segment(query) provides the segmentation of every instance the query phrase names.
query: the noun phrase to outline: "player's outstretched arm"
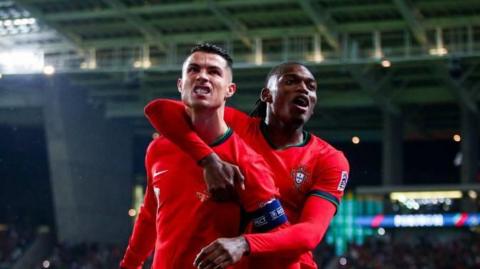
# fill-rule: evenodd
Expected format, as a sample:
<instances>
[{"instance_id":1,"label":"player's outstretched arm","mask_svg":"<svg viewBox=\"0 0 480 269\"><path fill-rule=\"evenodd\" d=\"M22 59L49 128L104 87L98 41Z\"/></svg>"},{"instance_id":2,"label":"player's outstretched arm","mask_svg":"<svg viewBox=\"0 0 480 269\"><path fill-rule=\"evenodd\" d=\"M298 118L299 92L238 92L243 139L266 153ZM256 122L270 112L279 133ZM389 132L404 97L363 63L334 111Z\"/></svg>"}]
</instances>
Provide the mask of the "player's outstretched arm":
<instances>
[{"instance_id":1,"label":"player's outstretched arm","mask_svg":"<svg viewBox=\"0 0 480 269\"><path fill-rule=\"evenodd\" d=\"M145 194L143 203L140 208L138 217L136 221L124 256L120 264L120 269L141 269L143 263L154 248L156 239L156 218L155 216L157 207L155 195L152 184L149 161L149 153L152 144L151 143L147 151L145 163L147 176L147 188Z\"/></svg>"},{"instance_id":2,"label":"player's outstretched arm","mask_svg":"<svg viewBox=\"0 0 480 269\"><path fill-rule=\"evenodd\" d=\"M150 201L153 197L153 191L149 190L147 186L147 191L145 196L144 203L141 207L126 251L124 256L120 264L120 268L125 269L136 269L140 268L145 260L154 248L156 237L155 218L154 211L156 207L155 201Z\"/></svg>"},{"instance_id":3,"label":"player's outstretched arm","mask_svg":"<svg viewBox=\"0 0 480 269\"><path fill-rule=\"evenodd\" d=\"M349 166L348 161L340 151L335 151L330 154L321 156L317 159L317 163L313 172L315 180L302 209L298 222L287 228L273 233L265 234L246 234L245 237L249 245L251 255L257 255L268 254L273 253L285 255L293 255L312 250L319 244L325 233L336 211L348 180Z\"/></svg>"},{"instance_id":4,"label":"player's outstretched arm","mask_svg":"<svg viewBox=\"0 0 480 269\"><path fill-rule=\"evenodd\" d=\"M147 104L144 110L145 115L154 128L161 133L161 134L181 148L184 152L190 155L194 160L199 161L201 160L213 152L213 151L194 131L192 127L183 103L179 101L167 99L156 99Z\"/></svg>"},{"instance_id":5,"label":"player's outstretched arm","mask_svg":"<svg viewBox=\"0 0 480 269\"><path fill-rule=\"evenodd\" d=\"M284 255L298 255L313 249L319 244L325 233L335 213L336 208L331 202L321 198L310 196L305 203L299 222L288 227L271 233L257 234L245 234L244 236L249 246L250 254L253 255L279 254Z\"/></svg>"},{"instance_id":6,"label":"player's outstretched arm","mask_svg":"<svg viewBox=\"0 0 480 269\"><path fill-rule=\"evenodd\" d=\"M307 251L314 249L321 240L326 231L335 211L335 206L328 201L317 197L310 197L306 203L299 223L279 229L277 228L266 233L262 233L246 234L238 237L230 238L220 238L214 241L202 249L197 256L193 265L200 269L214 268L215 266L222 265L222 268L237 263L242 257L248 253L252 256L274 255L284 257L295 257Z\"/></svg>"},{"instance_id":7,"label":"player's outstretched arm","mask_svg":"<svg viewBox=\"0 0 480 269\"><path fill-rule=\"evenodd\" d=\"M274 255L282 257L297 256L313 249L319 244L325 233L335 213L337 207L348 177L349 166L347 161L343 154L338 152L329 156L323 160L322 165L317 165L318 174L317 175L318 179L315 184L303 206L298 222L283 229L275 229L265 233L261 233L245 234L239 237L231 238L221 238L216 240L203 249L197 256L195 263L200 268L210 268L206 265L213 264L215 260L230 264L238 260L238 253L248 253L252 256Z\"/></svg>"},{"instance_id":8,"label":"player's outstretched arm","mask_svg":"<svg viewBox=\"0 0 480 269\"><path fill-rule=\"evenodd\" d=\"M273 179L273 174L268 166L261 156L257 154L241 141L238 150L240 158L238 162L246 178L245 184L247 191L239 191L239 199L246 212L246 216L250 219L251 223L248 232L255 232L268 233L288 227L288 221L283 208L279 200L274 197L278 197L278 192ZM197 256L194 262L194 266L203 269L223 267L236 263L249 251L249 245L244 236L232 238L220 238L214 241L200 251ZM297 268L298 260L294 258L283 259L283 257L276 257L276 259L253 259L249 261L249 266L254 266L251 268Z\"/></svg>"},{"instance_id":9,"label":"player's outstretched arm","mask_svg":"<svg viewBox=\"0 0 480 269\"><path fill-rule=\"evenodd\" d=\"M243 256L250 252L250 247L244 235L232 238L220 238L212 242L201 250L197 255L193 265L200 269L218 268L218 266L224 268L240 261ZM253 232L260 232L271 233L289 227L289 225L283 209L278 200L274 199L264 206L249 214L252 218ZM279 263L282 264L282 268L297 268L296 259L285 260L285 264ZM254 266L260 266L261 260L257 260ZM267 266L273 266L270 262ZM277 268L276 266L271 268Z\"/></svg>"},{"instance_id":10,"label":"player's outstretched arm","mask_svg":"<svg viewBox=\"0 0 480 269\"><path fill-rule=\"evenodd\" d=\"M167 99L156 99L148 104L145 108L145 115L156 130L179 147L197 161L204 169L204 178L208 190L216 201L226 201L234 198L234 187L237 183L242 189L244 178L237 166L221 160L213 151L193 130L184 106L183 102ZM239 113L233 109L226 109L225 119L233 122L235 117L239 117Z\"/></svg>"},{"instance_id":11,"label":"player's outstretched arm","mask_svg":"<svg viewBox=\"0 0 480 269\"><path fill-rule=\"evenodd\" d=\"M147 104L144 110L145 115L155 129L193 158L197 162L201 160L213 152L213 151L194 131L184 105L181 101L160 98L162 99L156 99ZM228 126L234 129L241 137L244 132L245 123L250 118L242 112L230 107L225 108L224 118Z\"/></svg>"},{"instance_id":12,"label":"player's outstretched arm","mask_svg":"<svg viewBox=\"0 0 480 269\"><path fill-rule=\"evenodd\" d=\"M312 250L319 244L325 233L334 215L339 204L348 180L349 166L348 161L340 151L335 151L331 154L320 156L317 160L318 162L314 169L314 183L303 206L298 222L287 228L272 233L264 234L246 234L245 237L249 245L251 254L258 255L273 253L285 255L293 255Z\"/></svg>"}]
</instances>

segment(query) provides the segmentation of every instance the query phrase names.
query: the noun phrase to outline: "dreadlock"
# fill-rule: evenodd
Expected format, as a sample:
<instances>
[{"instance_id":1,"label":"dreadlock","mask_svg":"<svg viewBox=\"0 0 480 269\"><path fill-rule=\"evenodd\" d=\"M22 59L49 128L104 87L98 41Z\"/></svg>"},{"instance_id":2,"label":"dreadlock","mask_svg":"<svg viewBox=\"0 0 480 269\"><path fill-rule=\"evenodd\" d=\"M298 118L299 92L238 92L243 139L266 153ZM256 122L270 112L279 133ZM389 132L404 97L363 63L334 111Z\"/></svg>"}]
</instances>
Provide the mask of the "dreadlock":
<instances>
[{"instance_id":1,"label":"dreadlock","mask_svg":"<svg viewBox=\"0 0 480 269\"><path fill-rule=\"evenodd\" d=\"M254 108L250 113L250 116L255 117L259 117L265 120L267 107L266 102L263 102L259 97L256 102Z\"/></svg>"},{"instance_id":2,"label":"dreadlock","mask_svg":"<svg viewBox=\"0 0 480 269\"><path fill-rule=\"evenodd\" d=\"M297 62L292 62L285 62L273 67L268 74L265 81L264 86L264 87L268 87L269 80L274 76L278 76L284 73L287 68L293 65L299 65L304 67L307 68L304 64ZM267 104L259 98L256 102L254 108L250 113L250 116L255 117L259 117L263 119L266 117Z\"/></svg>"}]
</instances>

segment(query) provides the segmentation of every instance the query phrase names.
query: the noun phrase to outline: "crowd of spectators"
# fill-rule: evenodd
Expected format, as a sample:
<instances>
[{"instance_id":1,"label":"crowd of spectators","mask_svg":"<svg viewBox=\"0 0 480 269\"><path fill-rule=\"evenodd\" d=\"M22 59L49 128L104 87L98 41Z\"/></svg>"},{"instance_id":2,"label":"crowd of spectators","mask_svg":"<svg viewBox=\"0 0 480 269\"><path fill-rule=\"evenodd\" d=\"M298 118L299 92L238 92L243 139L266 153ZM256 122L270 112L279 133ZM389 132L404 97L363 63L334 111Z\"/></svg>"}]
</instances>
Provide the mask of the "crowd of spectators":
<instances>
[{"instance_id":1,"label":"crowd of spectators","mask_svg":"<svg viewBox=\"0 0 480 269\"><path fill-rule=\"evenodd\" d=\"M322 243L314 252L315 259L320 268L333 269L398 269L459 269L480 268L480 233L467 233L453 238L445 238L444 236L432 237L415 236L411 237L393 236L381 236L370 237L361 245L351 244L345 254L340 256L335 255L333 246ZM55 243L50 255L39 264L36 268L63 269L104 269L117 268L125 250L125 244L110 244L88 243L77 244ZM20 258L33 240L35 234L33 229L25 229L12 225L0 225L0 269L12 268L13 263ZM150 268L151 258L145 262L144 268Z\"/></svg>"},{"instance_id":2,"label":"crowd of spectators","mask_svg":"<svg viewBox=\"0 0 480 269\"><path fill-rule=\"evenodd\" d=\"M341 256L335 255L333 246L323 243L317 247L314 253L315 259L320 268L327 269L414 269L469 269L480 268L480 235L473 233L450 240L441 239L437 240L431 238L414 240L409 239L402 242L401 237L394 240L390 237L369 237L363 245L350 245L346 254ZM117 268L125 247L117 245L81 244L70 246L60 244L55 247L52 255L49 259L49 268L62 269L98 269ZM147 260L143 268L150 268L151 260Z\"/></svg>"},{"instance_id":3,"label":"crowd of spectators","mask_svg":"<svg viewBox=\"0 0 480 269\"><path fill-rule=\"evenodd\" d=\"M69 244L63 244L59 243L54 246L51 256L42 262L41 267L43 268L58 269L104 269L117 268L123 255L125 248L126 247L119 244L107 244L89 243L91 244L84 243L71 245Z\"/></svg>"},{"instance_id":4,"label":"crowd of spectators","mask_svg":"<svg viewBox=\"0 0 480 269\"><path fill-rule=\"evenodd\" d=\"M400 237L393 239L388 237L384 238L371 237L362 245L350 245L349 249L346 255L338 259L337 268L374 269L380 268L385 269L459 269L480 268L480 234L470 233L463 236L446 240L440 236L436 238L417 238L417 240L404 240Z\"/></svg>"},{"instance_id":5,"label":"crowd of spectators","mask_svg":"<svg viewBox=\"0 0 480 269\"><path fill-rule=\"evenodd\" d=\"M0 269L6 269L11 268L14 263L22 256L27 248L34 238L35 234L32 228L28 226L25 227L12 224L0 224Z\"/></svg>"}]
</instances>

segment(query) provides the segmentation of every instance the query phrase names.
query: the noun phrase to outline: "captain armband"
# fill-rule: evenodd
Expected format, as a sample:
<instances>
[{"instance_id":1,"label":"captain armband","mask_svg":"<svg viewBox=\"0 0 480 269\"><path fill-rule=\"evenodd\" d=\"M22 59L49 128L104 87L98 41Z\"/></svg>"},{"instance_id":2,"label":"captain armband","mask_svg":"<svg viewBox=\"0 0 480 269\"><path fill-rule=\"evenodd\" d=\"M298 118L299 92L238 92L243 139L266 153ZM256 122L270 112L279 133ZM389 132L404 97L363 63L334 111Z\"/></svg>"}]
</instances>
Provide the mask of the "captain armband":
<instances>
[{"instance_id":1,"label":"captain armband","mask_svg":"<svg viewBox=\"0 0 480 269\"><path fill-rule=\"evenodd\" d=\"M249 214L253 224L255 231L261 232L265 232L277 227L287 222L288 221L283 208L280 203L277 199L273 199L265 204L261 207Z\"/></svg>"}]
</instances>

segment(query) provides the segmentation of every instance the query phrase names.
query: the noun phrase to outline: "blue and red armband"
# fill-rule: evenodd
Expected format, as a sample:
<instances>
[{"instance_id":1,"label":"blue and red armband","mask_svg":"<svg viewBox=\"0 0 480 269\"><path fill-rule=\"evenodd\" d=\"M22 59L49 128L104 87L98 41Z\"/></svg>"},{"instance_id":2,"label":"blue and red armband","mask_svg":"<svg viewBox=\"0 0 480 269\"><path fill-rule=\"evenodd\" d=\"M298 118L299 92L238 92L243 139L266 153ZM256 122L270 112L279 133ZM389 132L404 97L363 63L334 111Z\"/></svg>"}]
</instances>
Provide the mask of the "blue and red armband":
<instances>
[{"instance_id":1,"label":"blue and red armband","mask_svg":"<svg viewBox=\"0 0 480 269\"><path fill-rule=\"evenodd\" d=\"M265 232L277 227L287 222L288 221L283 208L280 203L278 199L273 199L255 211L250 213L249 214L253 224L254 230L260 232Z\"/></svg>"}]
</instances>

